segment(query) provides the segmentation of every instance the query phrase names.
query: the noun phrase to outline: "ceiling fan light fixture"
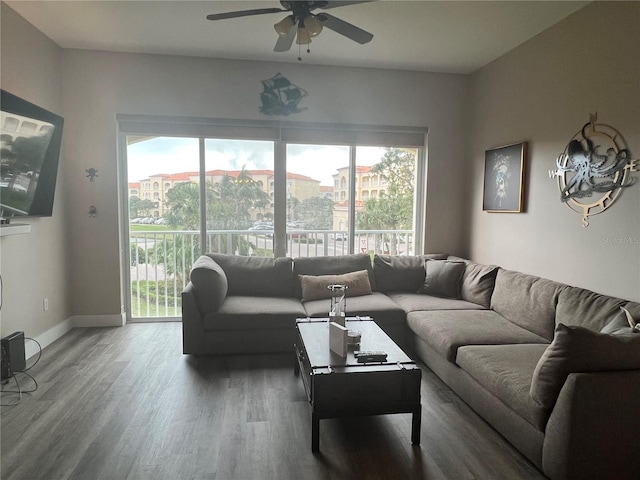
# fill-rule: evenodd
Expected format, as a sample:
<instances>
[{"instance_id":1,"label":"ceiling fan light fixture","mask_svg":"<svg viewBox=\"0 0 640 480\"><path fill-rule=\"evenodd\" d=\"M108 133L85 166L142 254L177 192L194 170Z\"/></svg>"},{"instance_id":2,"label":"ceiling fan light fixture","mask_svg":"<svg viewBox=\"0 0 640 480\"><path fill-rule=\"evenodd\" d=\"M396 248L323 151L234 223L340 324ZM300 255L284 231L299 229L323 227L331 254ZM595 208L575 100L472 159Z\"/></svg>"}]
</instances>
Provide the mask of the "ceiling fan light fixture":
<instances>
[{"instance_id":1,"label":"ceiling fan light fixture","mask_svg":"<svg viewBox=\"0 0 640 480\"><path fill-rule=\"evenodd\" d=\"M319 35L323 29L323 25L314 15L310 15L305 18L303 22L305 27L308 31L310 37L315 37Z\"/></svg>"},{"instance_id":2,"label":"ceiling fan light fixture","mask_svg":"<svg viewBox=\"0 0 640 480\"><path fill-rule=\"evenodd\" d=\"M296 44L301 45L305 45L311 43L311 36L309 30L305 27L299 27L297 31L297 33Z\"/></svg>"},{"instance_id":3,"label":"ceiling fan light fixture","mask_svg":"<svg viewBox=\"0 0 640 480\"><path fill-rule=\"evenodd\" d=\"M275 31L281 36L286 36L295 25L294 19L293 15L289 15L274 25Z\"/></svg>"}]
</instances>

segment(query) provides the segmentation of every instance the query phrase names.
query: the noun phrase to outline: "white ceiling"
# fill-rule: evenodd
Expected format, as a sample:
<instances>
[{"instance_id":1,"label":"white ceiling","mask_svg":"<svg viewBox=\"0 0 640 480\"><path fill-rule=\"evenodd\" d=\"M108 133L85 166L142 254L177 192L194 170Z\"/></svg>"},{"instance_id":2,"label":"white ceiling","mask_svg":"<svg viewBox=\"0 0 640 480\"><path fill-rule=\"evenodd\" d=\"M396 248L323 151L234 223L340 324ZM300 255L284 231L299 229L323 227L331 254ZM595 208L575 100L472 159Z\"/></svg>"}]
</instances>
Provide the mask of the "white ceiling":
<instances>
[{"instance_id":1,"label":"white ceiling","mask_svg":"<svg viewBox=\"0 0 640 480\"><path fill-rule=\"evenodd\" d=\"M302 51L303 63L314 64L369 67L455 73L472 73L584 6L586 1L444 1L417 1L382 0L374 2L340 7L327 12L374 34L373 40L369 44L360 45L327 29L312 41L310 55ZM157 1L153 0L121 1L80 0L72 1L34 1L14 0L5 2L62 48L67 48L267 61L297 62L298 49L295 44L290 52L276 53L272 51L277 37L272 25L285 17L285 12L211 22L206 19L206 14L258 8L281 7L276 0L248 1Z\"/></svg>"}]
</instances>

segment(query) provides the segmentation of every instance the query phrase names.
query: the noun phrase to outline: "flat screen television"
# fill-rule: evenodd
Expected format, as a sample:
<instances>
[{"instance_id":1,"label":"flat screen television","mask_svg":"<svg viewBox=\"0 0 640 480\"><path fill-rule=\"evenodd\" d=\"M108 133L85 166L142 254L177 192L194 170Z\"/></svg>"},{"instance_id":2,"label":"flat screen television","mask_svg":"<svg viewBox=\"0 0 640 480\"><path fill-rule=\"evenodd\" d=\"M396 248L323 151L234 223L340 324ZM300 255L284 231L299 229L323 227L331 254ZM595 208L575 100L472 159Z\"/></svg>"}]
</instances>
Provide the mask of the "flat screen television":
<instances>
[{"instance_id":1,"label":"flat screen television","mask_svg":"<svg viewBox=\"0 0 640 480\"><path fill-rule=\"evenodd\" d=\"M51 216L52 214L62 136L64 118L1 89L0 102L0 217L41 216Z\"/></svg>"}]
</instances>

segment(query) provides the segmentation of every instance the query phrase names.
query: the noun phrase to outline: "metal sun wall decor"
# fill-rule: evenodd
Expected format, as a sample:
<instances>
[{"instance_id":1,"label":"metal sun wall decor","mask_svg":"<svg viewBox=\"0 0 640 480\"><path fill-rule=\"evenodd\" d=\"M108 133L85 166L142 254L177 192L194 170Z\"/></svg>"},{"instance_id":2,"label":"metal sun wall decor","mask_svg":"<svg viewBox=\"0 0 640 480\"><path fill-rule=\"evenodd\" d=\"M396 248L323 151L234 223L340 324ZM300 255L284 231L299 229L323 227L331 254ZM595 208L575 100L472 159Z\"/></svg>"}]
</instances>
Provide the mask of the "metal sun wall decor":
<instances>
[{"instance_id":1,"label":"metal sun wall decor","mask_svg":"<svg viewBox=\"0 0 640 480\"><path fill-rule=\"evenodd\" d=\"M260 108L261 113L269 115L275 115L286 116L292 113L298 113L308 108L299 108L298 105L302 99L308 95L308 92L290 82L286 77L279 73L274 76L274 77L261 81L263 88L260 97L262 104Z\"/></svg>"},{"instance_id":2,"label":"metal sun wall decor","mask_svg":"<svg viewBox=\"0 0 640 480\"><path fill-rule=\"evenodd\" d=\"M560 200L573 210L581 214L583 227L589 227L589 217L603 212L610 208L620 195L623 189L634 184L636 179L630 174L637 171L638 160L632 160L631 154L622 135L614 128L608 125L597 123L597 114L590 116L590 120L570 141L556 161L556 170L549 170L550 178L557 177L560 191ZM599 198L593 200L594 194L600 194Z\"/></svg>"}]
</instances>

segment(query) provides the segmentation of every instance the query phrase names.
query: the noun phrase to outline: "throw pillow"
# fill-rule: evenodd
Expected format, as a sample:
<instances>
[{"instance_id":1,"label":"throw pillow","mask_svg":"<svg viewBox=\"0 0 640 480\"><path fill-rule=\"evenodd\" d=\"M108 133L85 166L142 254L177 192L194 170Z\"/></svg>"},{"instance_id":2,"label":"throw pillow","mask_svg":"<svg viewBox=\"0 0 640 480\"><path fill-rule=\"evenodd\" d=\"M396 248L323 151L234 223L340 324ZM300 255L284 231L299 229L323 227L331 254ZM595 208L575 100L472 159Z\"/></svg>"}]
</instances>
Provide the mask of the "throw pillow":
<instances>
[{"instance_id":1,"label":"throw pillow","mask_svg":"<svg viewBox=\"0 0 640 480\"><path fill-rule=\"evenodd\" d=\"M348 288L346 294L346 298L371 294L372 292L368 271L362 270L339 275L323 275L319 276L307 275L299 275L302 289L302 300L305 301L323 299L330 299L330 294L329 285L338 284L346 285Z\"/></svg>"},{"instance_id":2,"label":"throw pillow","mask_svg":"<svg viewBox=\"0 0 640 480\"><path fill-rule=\"evenodd\" d=\"M486 308L490 308L491 299L495 285L496 278L499 266L491 265L484 265L468 262L465 267L465 271L462 278L461 287L461 297L462 299L482 306Z\"/></svg>"},{"instance_id":3,"label":"throw pillow","mask_svg":"<svg viewBox=\"0 0 640 480\"><path fill-rule=\"evenodd\" d=\"M628 310L623 307L620 307L620 311L614 315L612 319L602 328L601 333L612 334L619 334L640 333L640 325L633 318Z\"/></svg>"},{"instance_id":4,"label":"throw pillow","mask_svg":"<svg viewBox=\"0 0 640 480\"><path fill-rule=\"evenodd\" d=\"M466 267L465 262L454 262L446 260L427 260L425 263L425 279L423 284L418 291L418 293L442 297L455 298L460 298L461 279Z\"/></svg>"},{"instance_id":5,"label":"throw pillow","mask_svg":"<svg viewBox=\"0 0 640 480\"><path fill-rule=\"evenodd\" d=\"M612 335L595 332L579 326L569 326L559 323L556 328L554 339L540 359L534 371L530 392L531 397L538 403L548 409L552 409L569 374L576 372L590 372L640 369L640 335Z\"/></svg>"}]
</instances>

